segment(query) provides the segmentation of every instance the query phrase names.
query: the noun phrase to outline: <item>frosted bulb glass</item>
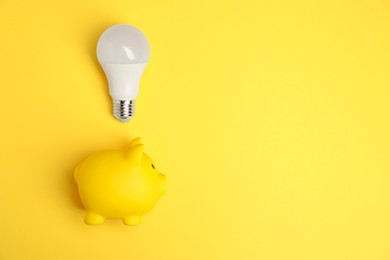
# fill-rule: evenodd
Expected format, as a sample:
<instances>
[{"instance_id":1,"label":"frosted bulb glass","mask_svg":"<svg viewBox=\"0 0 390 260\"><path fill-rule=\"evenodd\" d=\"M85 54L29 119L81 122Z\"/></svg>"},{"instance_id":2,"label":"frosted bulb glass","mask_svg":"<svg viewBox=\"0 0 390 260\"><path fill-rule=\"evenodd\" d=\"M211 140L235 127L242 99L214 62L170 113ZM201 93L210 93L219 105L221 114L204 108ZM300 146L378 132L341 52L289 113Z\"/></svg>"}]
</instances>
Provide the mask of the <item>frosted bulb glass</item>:
<instances>
[{"instance_id":1,"label":"frosted bulb glass","mask_svg":"<svg viewBox=\"0 0 390 260\"><path fill-rule=\"evenodd\" d=\"M109 84L110 94L113 99L113 115L122 122L128 122L134 115L135 100L138 95L140 80L143 72L149 59L150 53L150 48L147 40L143 33L136 28L129 25L119 24L111 27L104 31L100 37L97 46L97 57L106 75Z\"/></svg>"}]
</instances>

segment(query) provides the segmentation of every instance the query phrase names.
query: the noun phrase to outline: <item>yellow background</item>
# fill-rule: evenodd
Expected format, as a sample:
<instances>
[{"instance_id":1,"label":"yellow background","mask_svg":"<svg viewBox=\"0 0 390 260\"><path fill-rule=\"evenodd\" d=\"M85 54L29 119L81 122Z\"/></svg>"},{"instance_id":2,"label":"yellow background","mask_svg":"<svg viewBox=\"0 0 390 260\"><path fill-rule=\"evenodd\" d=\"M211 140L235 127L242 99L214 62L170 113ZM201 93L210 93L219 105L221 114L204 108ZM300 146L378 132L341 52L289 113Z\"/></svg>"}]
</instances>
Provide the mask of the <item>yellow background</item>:
<instances>
[{"instance_id":1,"label":"yellow background","mask_svg":"<svg viewBox=\"0 0 390 260\"><path fill-rule=\"evenodd\" d=\"M390 260L390 122L390 5L388 1L373 0L359 1L249 1L205 1L112 0L32 1L0 0L0 112L1 128L0 145L0 259L141 259L182 259L349 260ZM137 227L126 227L119 221L107 221L103 226L91 227L83 223L84 212L78 199L72 173L74 167L90 153L102 149L121 147L137 135L142 137L148 154L154 159L159 170L167 175L167 193ZM102 31L115 23L128 23L140 28L150 40L152 55L142 81L136 116L129 124L121 124L111 116L111 103L105 77L96 59L95 50L97 40Z\"/></svg>"}]
</instances>

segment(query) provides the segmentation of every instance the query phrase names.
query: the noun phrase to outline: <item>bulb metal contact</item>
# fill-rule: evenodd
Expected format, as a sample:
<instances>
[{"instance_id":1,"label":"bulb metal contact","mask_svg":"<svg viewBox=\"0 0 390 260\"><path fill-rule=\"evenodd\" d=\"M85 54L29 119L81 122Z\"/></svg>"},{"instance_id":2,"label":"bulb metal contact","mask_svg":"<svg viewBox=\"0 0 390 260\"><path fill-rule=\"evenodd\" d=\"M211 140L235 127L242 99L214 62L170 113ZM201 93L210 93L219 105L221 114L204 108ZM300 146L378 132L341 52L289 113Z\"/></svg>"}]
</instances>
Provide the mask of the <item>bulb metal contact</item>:
<instances>
[{"instance_id":1,"label":"bulb metal contact","mask_svg":"<svg viewBox=\"0 0 390 260\"><path fill-rule=\"evenodd\" d=\"M135 112L135 99L131 100L117 100L113 99L113 116L117 118L120 122L125 123L129 122L132 117L134 116Z\"/></svg>"}]
</instances>

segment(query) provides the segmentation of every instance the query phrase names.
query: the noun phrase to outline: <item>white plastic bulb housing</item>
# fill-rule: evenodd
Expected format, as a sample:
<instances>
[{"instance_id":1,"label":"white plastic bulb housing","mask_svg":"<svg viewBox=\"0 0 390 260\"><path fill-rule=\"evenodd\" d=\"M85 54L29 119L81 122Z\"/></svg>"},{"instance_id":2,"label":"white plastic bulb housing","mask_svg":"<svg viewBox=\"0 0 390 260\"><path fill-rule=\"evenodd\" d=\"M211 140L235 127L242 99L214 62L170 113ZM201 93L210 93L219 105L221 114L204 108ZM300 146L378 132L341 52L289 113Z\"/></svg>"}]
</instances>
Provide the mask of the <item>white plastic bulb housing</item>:
<instances>
[{"instance_id":1,"label":"white plastic bulb housing","mask_svg":"<svg viewBox=\"0 0 390 260\"><path fill-rule=\"evenodd\" d=\"M107 77L110 93L113 100L113 115L122 122L128 122L134 116L135 100L138 96L140 80L150 56L150 48L147 39L141 31L132 26L124 24L119 24L110 27L102 33L98 41L97 48L97 57Z\"/></svg>"}]
</instances>

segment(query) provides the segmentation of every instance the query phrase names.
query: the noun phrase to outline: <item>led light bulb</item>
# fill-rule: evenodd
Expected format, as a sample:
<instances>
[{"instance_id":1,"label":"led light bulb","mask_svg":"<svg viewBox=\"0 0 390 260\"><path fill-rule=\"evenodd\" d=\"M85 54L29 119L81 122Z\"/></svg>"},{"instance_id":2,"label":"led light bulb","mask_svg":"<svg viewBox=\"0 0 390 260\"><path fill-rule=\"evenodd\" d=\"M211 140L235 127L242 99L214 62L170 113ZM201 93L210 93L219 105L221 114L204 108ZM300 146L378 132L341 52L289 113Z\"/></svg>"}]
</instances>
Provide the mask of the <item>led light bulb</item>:
<instances>
[{"instance_id":1,"label":"led light bulb","mask_svg":"<svg viewBox=\"0 0 390 260\"><path fill-rule=\"evenodd\" d=\"M111 27L104 31L98 40L97 49L97 57L106 75L109 86L110 94L113 100L113 114L120 122L127 122L134 116L135 100L138 95L141 76L147 64L150 54L150 50L148 42L146 38L142 32L136 28L132 26L124 24L119 24Z\"/></svg>"}]
</instances>

